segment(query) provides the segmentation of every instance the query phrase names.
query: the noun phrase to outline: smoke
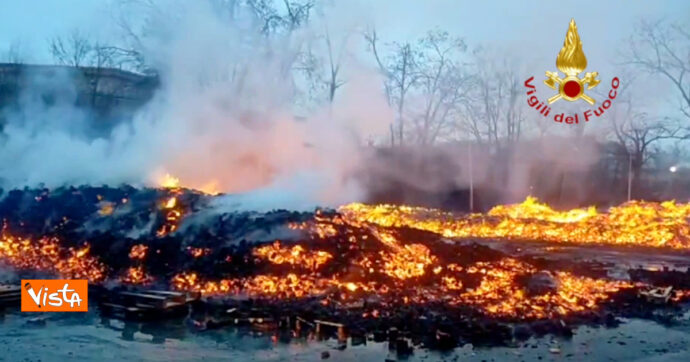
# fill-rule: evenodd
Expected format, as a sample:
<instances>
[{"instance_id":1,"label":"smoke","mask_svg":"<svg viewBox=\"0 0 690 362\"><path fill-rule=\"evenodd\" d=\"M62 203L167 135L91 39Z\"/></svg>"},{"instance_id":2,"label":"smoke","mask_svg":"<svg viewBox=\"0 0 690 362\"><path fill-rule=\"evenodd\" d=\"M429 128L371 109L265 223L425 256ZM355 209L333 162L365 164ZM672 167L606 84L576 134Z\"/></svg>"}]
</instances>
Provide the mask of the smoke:
<instances>
[{"instance_id":1,"label":"smoke","mask_svg":"<svg viewBox=\"0 0 690 362\"><path fill-rule=\"evenodd\" d=\"M59 93L68 95L46 107L37 95L45 93L46 88L76 84L71 74L53 78L49 85L27 79L18 111L8 113L3 137L0 141L0 186L5 187L38 186L54 187L75 184L102 184L117 185L123 183L155 185L167 173L179 178L183 186L217 192L247 194L228 199L228 204L259 208L330 206L362 198L361 189L353 176L361 162L366 143L386 131L392 117L381 90L381 80L349 53L349 49L360 45L353 41L342 42L342 69L347 81L338 91L334 103L296 110L294 98L303 96L293 69L306 43L322 41L311 28L303 28L282 37L265 37L260 35L250 17L239 14L231 22L208 2L181 2L175 5L174 13L162 12L149 18L147 37L143 39L145 55L159 72L162 85L152 100L129 122L118 125L106 136L93 138L88 116L74 106L75 90ZM334 35L352 31L352 23L340 29L328 29Z\"/></svg>"}]
</instances>

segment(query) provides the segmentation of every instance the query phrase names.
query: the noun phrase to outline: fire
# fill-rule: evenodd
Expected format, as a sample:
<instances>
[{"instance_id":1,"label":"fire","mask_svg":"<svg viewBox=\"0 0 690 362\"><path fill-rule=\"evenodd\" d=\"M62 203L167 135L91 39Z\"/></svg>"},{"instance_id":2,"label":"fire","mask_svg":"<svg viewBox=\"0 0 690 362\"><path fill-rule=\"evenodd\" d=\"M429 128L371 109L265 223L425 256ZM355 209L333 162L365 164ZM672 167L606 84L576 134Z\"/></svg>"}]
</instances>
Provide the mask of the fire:
<instances>
[{"instance_id":1,"label":"fire","mask_svg":"<svg viewBox=\"0 0 690 362\"><path fill-rule=\"evenodd\" d=\"M220 188L217 180L212 180L208 182L203 184L199 187L198 186L197 190L203 192L204 194L211 195L216 195L220 194Z\"/></svg>"},{"instance_id":2,"label":"fire","mask_svg":"<svg viewBox=\"0 0 690 362\"><path fill-rule=\"evenodd\" d=\"M438 284L427 285L411 284L400 284L396 290L400 303L421 303L438 300L444 300L451 305L472 305L487 314L498 317L524 319L550 318L593 309L620 290L633 287L631 283L623 281L611 281L578 276L565 272L557 272L553 274L556 285L555 290L532 296L517 281L518 277L534 275L538 270L530 265L510 258L506 258L496 262L479 262L467 268L465 277L474 273L482 278L479 284L476 288L466 288L461 281L462 276L444 276ZM386 295L392 290L374 281L343 282L336 278L328 278L290 273L284 276L262 275L247 278L225 279L218 281L203 280L195 273L183 273L173 277L173 288L180 290L190 290L199 291L206 295L231 294L246 294L256 297L289 298L298 298L332 293L340 299L348 299L348 293L358 293Z\"/></svg>"},{"instance_id":3,"label":"fire","mask_svg":"<svg viewBox=\"0 0 690 362\"><path fill-rule=\"evenodd\" d=\"M197 258L204 256L208 255L213 251L209 248L197 248L189 246L188 248L187 246L187 250L192 257Z\"/></svg>"},{"instance_id":4,"label":"fire","mask_svg":"<svg viewBox=\"0 0 690 362\"><path fill-rule=\"evenodd\" d=\"M425 269L436 261L436 257L430 254L430 250L425 246L421 244L416 244L402 245L391 233L379 232L377 235L380 241L392 251L381 251L380 255L383 262L383 273L395 278L402 279L402 280L421 276L425 274ZM368 262L365 266L370 266Z\"/></svg>"},{"instance_id":5,"label":"fire","mask_svg":"<svg viewBox=\"0 0 690 362\"><path fill-rule=\"evenodd\" d=\"M386 253L382 252L382 258L384 261L384 273L390 276L400 279L407 279L417 277L424 275L426 267L430 265L435 261L435 257L431 255L429 249L420 244L413 244L404 246L393 253Z\"/></svg>"},{"instance_id":6,"label":"fire","mask_svg":"<svg viewBox=\"0 0 690 362\"><path fill-rule=\"evenodd\" d=\"M548 318L595 308L599 302L606 300L609 295L622 289L633 287L630 283L622 281L609 281L575 276L565 272L557 272L554 277L557 286L555 291L535 296L528 296L524 289L519 287L516 278L523 275L532 275L538 270L527 264L508 257L494 263L479 262L467 271L471 274L482 274L482 279L480 285L461 294L459 298L452 302L456 303L473 304L481 307L489 314L500 316L520 316L524 318Z\"/></svg>"},{"instance_id":7,"label":"fire","mask_svg":"<svg viewBox=\"0 0 690 362\"><path fill-rule=\"evenodd\" d=\"M672 299L675 302L682 302L689 301L690 299L690 290L675 290Z\"/></svg>"},{"instance_id":8,"label":"fire","mask_svg":"<svg viewBox=\"0 0 690 362\"><path fill-rule=\"evenodd\" d=\"M327 282L323 279L316 279L301 277L293 273L291 273L283 277L261 275L245 280L243 284L244 288L249 295L272 295L287 298L297 298L320 293L323 289L327 287Z\"/></svg>"},{"instance_id":9,"label":"fire","mask_svg":"<svg viewBox=\"0 0 690 362\"><path fill-rule=\"evenodd\" d=\"M128 268L126 274L122 279L123 282L135 285L144 285L149 284L153 282L153 278L145 272L143 266L136 266Z\"/></svg>"},{"instance_id":10,"label":"fire","mask_svg":"<svg viewBox=\"0 0 690 362\"><path fill-rule=\"evenodd\" d=\"M165 209L174 209L177 203L177 199L174 195L173 197L170 197L163 207Z\"/></svg>"},{"instance_id":11,"label":"fire","mask_svg":"<svg viewBox=\"0 0 690 362\"><path fill-rule=\"evenodd\" d=\"M485 214L474 214L467 216L458 216L438 210L405 206L352 204L341 207L340 211L347 219L359 224L366 222L387 227L407 227L429 231L451 238L485 238L544 241L558 243L633 245L651 247L685 249L690 249L690 225L687 221L690 216L690 204L680 204L670 201L659 203L654 202L634 201L609 209L607 213L598 213L594 207L564 211L556 211L544 204L538 203L535 198L528 197L523 203L515 205L498 205Z\"/></svg>"},{"instance_id":12,"label":"fire","mask_svg":"<svg viewBox=\"0 0 690 362\"><path fill-rule=\"evenodd\" d=\"M100 216L107 216L111 215L114 211L115 204L111 202L101 202L101 206L98 212Z\"/></svg>"},{"instance_id":13,"label":"fire","mask_svg":"<svg viewBox=\"0 0 690 362\"><path fill-rule=\"evenodd\" d=\"M248 278L234 279L223 279L219 281L211 281L203 280L195 273L182 273L173 277L172 282L173 288L180 290L186 290L199 291L205 295L224 294L237 294L244 293L253 296L293 298L298 298L321 293L333 284L329 279L305 277L292 273L282 276L260 275Z\"/></svg>"},{"instance_id":14,"label":"fire","mask_svg":"<svg viewBox=\"0 0 690 362\"><path fill-rule=\"evenodd\" d=\"M178 204L179 189L174 189L171 196L169 196L165 202L161 206L161 208L164 213L164 223L159 228L155 234L159 237L163 237L176 231L179 223L183 215L183 208Z\"/></svg>"},{"instance_id":15,"label":"fire","mask_svg":"<svg viewBox=\"0 0 690 362\"><path fill-rule=\"evenodd\" d=\"M274 264L289 264L299 266L303 266L308 269L315 270L328 261L332 259L332 255L324 251L309 251L300 245L296 245L290 248L281 246L280 242L277 241L272 244L254 249L254 255L261 259L265 259Z\"/></svg>"},{"instance_id":16,"label":"fire","mask_svg":"<svg viewBox=\"0 0 690 362\"><path fill-rule=\"evenodd\" d=\"M166 173L158 182L158 185L163 188L179 188L180 186L180 182L179 178L175 177L170 174Z\"/></svg>"},{"instance_id":17,"label":"fire","mask_svg":"<svg viewBox=\"0 0 690 362\"><path fill-rule=\"evenodd\" d=\"M143 260L146 256L148 250L148 246L142 244L138 244L133 246L130 251L129 256L130 259L134 259Z\"/></svg>"},{"instance_id":18,"label":"fire","mask_svg":"<svg viewBox=\"0 0 690 362\"><path fill-rule=\"evenodd\" d=\"M136 265L128 268L125 275L121 279L122 282L137 285L141 285L150 284L154 278L147 274L143 265L141 265L142 261L146 258L149 247L143 244L136 244L130 249L129 258L134 261Z\"/></svg>"},{"instance_id":19,"label":"fire","mask_svg":"<svg viewBox=\"0 0 690 362\"><path fill-rule=\"evenodd\" d=\"M202 184L187 184L182 182L179 178L168 173L166 173L162 176L157 178L156 183L159 187L167 189L179 189L184 187L192 189L203 193L209 195L218 195L220 192L220 186L218 181L214 179Z\"/></svg>"},{"instance_id":20,"label":"fire","mask_svg":"<svg viewBox=\"0 0 690 362\"><path fill-rule=\"evenodd\" d=\"M0 261L18 269L26 269L53 272L59 275L73 279L87 279L93 282L102 281L106 276L106 268L99 260L89 254L90 250L89 245L85 245L80 248L66 248L61 246L58 238L46 237L35 240L11 236L4 227L0 235Z\"/></svg>"},{"instance_id":21,"label":"fire","mask_svg":"<svg viewBox=\"0 0 690 362\"><path fill-rule=\"evenodd\" d=\"M630 245L684 249L690 248L690 205L671 202L631 202L602 211L593 207L559 211L528 197L522 204L497 206L485 214L458 215L438 210L406 206L349 204L336 211L318 211L310 221L290 224L291 228L302 231L303 239L288 243L278 241L249 249L244 247L227 249L221 245L216 253L211 248L186 246L179 250L183 255L156 269L155 280L145 265L152 244L135 244L129 250L130 264L108 276L108 269L91 253L90 246L66 247L63 241L48 236L34 240L15 237L3 230L0 246L0 262L17 269L38 270L72 278L85 278L102 284L108 277L126 284L145 285L153 282L166 283L173 289L198 291L207 296L228 296L241 295L273 301L314 298L330 308L364 308L357 315L386 317L388 309L401 305L428 305L481 314L510 321L552 318L596 310L625 290L638 290L646 285L605 277L592 279L550 264L547 268L520 256L511 257L485 246L454 242L455 238L483 238L561 243ZM156 235L160 237L176 231L187 208L196 207L182 188L159 190L163 195L157 202L159 224ZM690 299L690 291L675 290L672 302Z\"/></svg>"},{"instance_id":22,"label":"fire","mask_svg":"<svg viewBox=\"0 0 690 362\"><path fill-rule=\"evenodd\" d=\"M235 294L239 292L239 286L235 280L227 279L219 281L205 281L200 278L197 273L191 272L193 273L181 273L174 276L171 281L171 284L174 289L181 290L190 290L202 292L202 293L207 295L220 294L227 294L231 293Z\"/></svg>"},{"instance_id":23,"label":"fire","mask_svg":"<svg viewBox=\"0 0 690 362\"><path fill-rule=\"evenodd\" d=\"M349 237L346 242L355 245L365 245L361 256L348 261L350 265L330 277L321 276L317 269L332 262L333 256L322 251L310 251L302 245L287 247L278 242L254 249L253 255L272 263L309 266L300 274L293 272L281 276L260 274L252 277L222 279L217 281L205 280L196 273L182 273L173 278L173 285L175 289L199 291L206 295L245 294L257 297L284 298L298 298L310 296L329 295L343 301L375 294L391 303L422 303L443 301L454 306L471 306L487 314L502 318L519 319L549 318L593 309L620 290L633 287L629 282L582 277L566 272L544 272L529 264L510 258L505 258L495 262L478 262L464 266L455 263L443 264L427 245L419 243L406 243L393 231L355 221L354 224L372 233L374 237ZM538 273L545 273L553 279L555 288L532 295L519 280L532 277ZM301 227L318 234L327 221L326 216L319 216L319 220L310 226L304 223ZM331 219L334 225L344 226L348 222L336 216ZM479 284L475 286L465 281L479 277ZM359 267L362 273L352 273L353 267ZM335 232L342 230L334 227Z\"/></svg>"},{"instance_id":24,"label":"fire","mask_svg":"<svg viewBox=\"0 0 690 362\"><path fill-rule=\"evenodd\" d=\"M535 197L528 196L524 202L520 204L506 205L499 205L491 209L488 214L490 216L517 219L531 219L538 220L561 223L566 223L584 221L598 215L595 207L592 206L587 208L574 209L562 212L556 211L551 208L547 205L539 202Z\"/></svg>"}]
</instances>

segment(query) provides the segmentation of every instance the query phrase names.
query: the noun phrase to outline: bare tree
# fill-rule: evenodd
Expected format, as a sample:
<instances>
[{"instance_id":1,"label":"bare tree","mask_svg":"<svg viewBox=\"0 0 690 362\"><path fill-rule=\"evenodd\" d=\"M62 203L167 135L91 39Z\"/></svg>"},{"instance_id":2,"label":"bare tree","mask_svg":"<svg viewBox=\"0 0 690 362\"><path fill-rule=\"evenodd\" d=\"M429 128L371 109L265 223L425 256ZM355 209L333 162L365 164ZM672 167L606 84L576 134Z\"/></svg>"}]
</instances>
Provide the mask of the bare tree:
<instances>
[{"instance_id":1,"label":"bare tree","mask_svg":"<svg viewBox=\"0 0 690 362\"><path fill-rule=\"evenodd\" d=\"M88 81L89 94L88 98L92 107L95 107L99 96L106 95L112 90L104 91L101 85L104 78L105 69L110 68L122 68L122 59L119 57L120 53L116 47L110 46L97 41L93 42L77 30L73 30L67 37L56 37L51 40L50 45L50 49L56 61L60 64L72 66L79 68L90 68L86 77Z\"/></svg>"},{"instance_id":2,"label":"bare tree","mask_svg":"<svg viewBox=\"0 0 690 362\"><path fill-rule=\"evenodd\" d=\"M283 0L282 6L284 9L279 10L272 0L245 0L245 2L237 1L231 1L229 5L233 7L246 5L252 10L256 17L262 24L261 31L264 35L269 36L278 33L290 33L309 22L313 10L316 3L312 0L295 1Z\"/></svg>"},{"instance_id":3,"label":"bare tree","mask_svg":"<svg viewBox=\"0 0 690 362\"><path fill-rule=\"evenodd\" d=\"M690 31L687 27L675 24L670 25L659 21L653 23L642 21L637 27L630 39L630 45L625 54L626 63L647 72L660 75L671 82L680 97L680 109L687 119L690 120L690 82L688 78L690 70Z\"/></svg>"},{"instance_id":4,"label":"bare tree","mask_svg":"<svg viewBox=\"0 0 690 362\"><path fill-rule=\"evenodd\" d=\"M413 118L419 143L423 145L432 144L437 140L442 131L452 124L453 116L460 107L461 102L467 95L470 88L466 86L470 78L464 71L463 66L460 62L461 53L467 48L462 40L451 36L446 32L432 31L419 41L421 52L418 62L418 88L421 92L420 96L423 100L422 113Z\"/></svg>"},{"instance_id":5,"label":"bare tree","mask_svg":"<svg viewBox=\"0 0 690 362\"><path fill-rule=\"evenodd\" d=\"M365 37L373 54L379 68L386 80L384 85L389 104L395 105L397 113L397 137L399 145L404 143L405 121L404 113L406 96L410 90L417 82L419 75L417 72L417 65L420 54L413 47L410 43L397 43L395 42L390 45L390 56L383 58L380 54L377 31L374 29L365 35ZM392 142L395 143L396 133L392 130L391 134Z\"/></svg>"},{"instance_id":6,"label":"bare tree","mask_svg":"<svg viewBox=\"0 0 690 362\"><path fill-rule=\"evenodd\" d=\"M88 38L77 30L73 30L67 37L56 37L50 40L50 52L57 63L77 67L82 66L88 59L92 50L92 47Z\"/></svg>"},{"instance_id":7,"label":"bare tree","mask_svg":"<svg viewBox=\"0 0 690 362\"><path fill-rule=\"evenodd\" d=\"M334 101L337 90L345 84L341 74L342 66L349 38L349 33L344 36L338 41L332 38L328 28L326 28L323 36L314 38L312 42L309 43L301 54L295 69L305 74L308 82L308 86L312 95L312 100L321 100L325 98L330 104Z\"/></svg>"},{"instance_id":8,"label":"bare tree","mask_svg":"<svg viewBox=\"0 0 690 362\"><path fill-rule=\"evenodd\" d=\"M448 131L459 116L462 101L467 95L467 85L470 78L466 74L460 61L462 54L466 48L462 40L441 31L431 31L414 43L391 43L382 50L380 45L378 35L374 29L365 34L365 38L380 70L385 77L384 87L390 104L396 106L397 130L391 129L392 143L404 144L409 135L412 141L424 145L433 144Z\"/></svg>"},{"instance_id":9,"label":"bare tree","mask_svg":"<svg viewBox=\"0 0 690 362\"><path fill-rule=\"evenodd\" d=\"M519 141L523 132L524 114L523 87L518 75L516 62L505 57L497 56L488 56L482 50L475 52L475 64L476 68L473 79L473 91L468 98L461 127L465 128L478 142L488 144L492 149L497 150Z\"/></svg>"},{"instance_id":10,"label":"bare tree","mask_svg":"<svg viewBox=\"0 0 690 362\"><path fill-rule=\"evenodd\" d=\"M6 51L2 55L2 61L12 64L17 64L26 63L28 57L26 49L23 47L23 43L20 40L16 39L12 41Z\"/></svg>"},{"instance_id":11,"label":"bare tree","mask_svg":"<svg viewBox=\"0 0 690 362\"><path fill-rule=\"evenodd\" d=\"M326 28L325 41L327 46L328 60L328 98L330 103L332 103L334 99L336 90L342 86L345 82L340 77L340 73L342 62L343 54L346 48L347 36L340 45L335 55L329 31Z\"/></svg>"},{"instance_id":12,"label":"bare tree","mask_svg":"<svg viewBox=\"0 0 690 362\"><path fill-rule=\"evenodd\" d=\"M112 12L113 20L117 27L122 38L121 44L116 45L112 44L108 46L114 57L119 68L129 70L137 71L143 73L155 73L146 60L144 56L144 51L145 47L143 38L157 26L153 23L153 19L160 18L165 18L170 16L170 12L160 8L154 0L120 0L113 3L114 7ZM140 18L133 20L132 14L139 14Z\"/></svg>"},{"instance_id":13,"label":"bare tree","mask_svg":"<svg viewBox=\"0 0 690 362\"><path fill-rule=\"evenodd\" d=\"M616 107L611 109L611 116L609 117L613 131L614 140L619 144L625 155L618 155L626 158L632 175L633 190L637 190L644 165L654 156L660 142L666 140L685 140L690 138L690 133L687 128L674 119L667 117L654 117L637 109L629 94L625 95L625 89L622 89Z\"/></svg>"}]
</instances>

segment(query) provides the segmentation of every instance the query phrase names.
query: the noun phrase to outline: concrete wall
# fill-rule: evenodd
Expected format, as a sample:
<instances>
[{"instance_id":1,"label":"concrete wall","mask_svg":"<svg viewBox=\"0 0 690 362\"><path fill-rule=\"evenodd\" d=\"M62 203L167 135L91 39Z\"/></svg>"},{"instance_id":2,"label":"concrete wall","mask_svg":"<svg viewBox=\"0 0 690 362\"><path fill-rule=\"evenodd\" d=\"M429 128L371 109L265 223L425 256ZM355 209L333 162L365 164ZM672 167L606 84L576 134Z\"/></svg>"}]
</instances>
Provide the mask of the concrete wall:
<instances>
[{"instance_id":1,"label":"concrete wall","mask_svg":"<svg viewBox=\"0 0 690 362\"><path fill-rule=\"evenodd\" d=\"M108 122L116 122L129 117L140 107L151 99L159 84L158 77L137 74L117 69L86 67L77 67L46 65L7 64L0 63L0 111L0 125L3 121L3 112L7 118L7 112L18 111L30 101L37 100L48 106L57 102L67 102L87 111L99 121Z\"/></svg>"}]
</instances>

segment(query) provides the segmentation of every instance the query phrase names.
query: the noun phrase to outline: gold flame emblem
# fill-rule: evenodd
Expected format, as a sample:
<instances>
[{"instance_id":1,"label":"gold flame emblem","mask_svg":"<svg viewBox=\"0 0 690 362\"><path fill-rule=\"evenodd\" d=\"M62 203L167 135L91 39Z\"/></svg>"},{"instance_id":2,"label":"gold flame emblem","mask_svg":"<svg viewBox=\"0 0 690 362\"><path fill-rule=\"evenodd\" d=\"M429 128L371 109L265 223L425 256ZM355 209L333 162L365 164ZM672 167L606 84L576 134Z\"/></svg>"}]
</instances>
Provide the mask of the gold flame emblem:
<instances>
[{"instance_id":1,"label":"gold flame emblem","mask_svg":"<svg viewBox=\"0 0 690 362\"><path fill-rule=\"evenodd\" d=\"M587 89L591 89L597 86L601 81L595 78L598 76L598 72L587 72L582 79L577 76L587 67L587 60L582 48L582 43L580 39L574 19L571 19L564 43L563 47L560 51L556 61L556 65L559 70L567 76L560 78L558 72L554 72L546 71L547 79L543 82L551 88L560 92L547 100L550 104L562 98L568 101L575 101L581 98L593 106L596 100L583 93L587 84Z\"/></svg>"}]
</instances>

